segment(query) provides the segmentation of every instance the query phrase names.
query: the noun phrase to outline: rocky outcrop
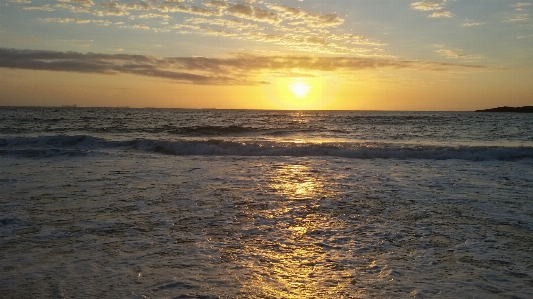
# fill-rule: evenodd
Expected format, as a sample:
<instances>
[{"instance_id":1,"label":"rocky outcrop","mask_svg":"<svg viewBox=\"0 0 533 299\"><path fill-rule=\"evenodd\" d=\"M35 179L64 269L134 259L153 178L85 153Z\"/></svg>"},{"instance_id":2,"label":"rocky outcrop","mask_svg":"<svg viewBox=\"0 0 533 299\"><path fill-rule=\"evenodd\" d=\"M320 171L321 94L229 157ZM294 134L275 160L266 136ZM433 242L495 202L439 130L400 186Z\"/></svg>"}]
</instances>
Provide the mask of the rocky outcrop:
<instances>
[{"instance_id":1,"label":"rocky outcrop","mask_svg":"<svg viewBox=\"0 0 533 299\"><path fill-rule=\"evenodd\" d=\"M476 110L476 112L509 112L528 113L533 113L533 106L512 107L511 107L505 106L501 107L493 108L481 110Z\"/></svg>"}]
</instances>

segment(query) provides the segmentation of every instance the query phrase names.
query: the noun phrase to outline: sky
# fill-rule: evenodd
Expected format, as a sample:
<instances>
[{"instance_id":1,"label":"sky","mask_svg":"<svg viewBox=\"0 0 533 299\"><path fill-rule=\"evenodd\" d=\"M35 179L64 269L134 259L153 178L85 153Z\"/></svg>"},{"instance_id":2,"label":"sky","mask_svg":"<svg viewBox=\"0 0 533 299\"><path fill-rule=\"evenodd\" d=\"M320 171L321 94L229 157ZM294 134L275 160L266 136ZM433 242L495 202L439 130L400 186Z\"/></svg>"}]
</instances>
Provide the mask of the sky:
<instances>
[{"instance_id":1,"label":"sky","mask_svg":"<svg viewBox=\"0 0 533 299\"><path fill-rule=\"evenodd\" d=\"M248 0L241 1L211 0L147 0L143 1L107 0L0 0L0 106L59 106L63 105L121 107L255 109L400 110L455 111L482 109L500 106L518 106L533 105L533 1L481 0Z\"/></svg>"}]
</instances>

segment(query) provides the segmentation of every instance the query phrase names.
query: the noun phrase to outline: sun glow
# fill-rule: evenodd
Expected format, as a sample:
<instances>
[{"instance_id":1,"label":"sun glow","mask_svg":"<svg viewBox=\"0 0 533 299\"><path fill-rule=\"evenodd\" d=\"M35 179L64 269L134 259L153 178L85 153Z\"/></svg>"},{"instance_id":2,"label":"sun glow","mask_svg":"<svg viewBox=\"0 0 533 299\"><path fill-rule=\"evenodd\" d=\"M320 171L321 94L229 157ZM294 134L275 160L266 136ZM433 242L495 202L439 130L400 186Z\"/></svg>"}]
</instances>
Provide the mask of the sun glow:
<instances>
[{"instance_id":1,"label":"sun glow","mask_svg":"<svg viewBox=\"0 0 533 299\"><path fill-rule=\"evenodd\" d=\"M300 98L305 97L309 92L312 87L306 83L301 81L296 81L294 82L293 82L288 86L292 93L296 96Z\"/></svg>"},{"instance_id":2,"label":"sun glow","mask_svg":"<svg viewBox=\"0 0 533 299\"><path fill-rule=\"evenodd\" d=\"M295 110L304 110L331 109L330 104L335 100L335 94L331 87L338 83L338 79L332 83L331 79L320 74L313 74L312 76L301 78L281 78L277 77L265 78L265 81L272 82L272 84L266 84L262 86L265 98L274 105L276 109Z\"/></svg>"}]
</instances>

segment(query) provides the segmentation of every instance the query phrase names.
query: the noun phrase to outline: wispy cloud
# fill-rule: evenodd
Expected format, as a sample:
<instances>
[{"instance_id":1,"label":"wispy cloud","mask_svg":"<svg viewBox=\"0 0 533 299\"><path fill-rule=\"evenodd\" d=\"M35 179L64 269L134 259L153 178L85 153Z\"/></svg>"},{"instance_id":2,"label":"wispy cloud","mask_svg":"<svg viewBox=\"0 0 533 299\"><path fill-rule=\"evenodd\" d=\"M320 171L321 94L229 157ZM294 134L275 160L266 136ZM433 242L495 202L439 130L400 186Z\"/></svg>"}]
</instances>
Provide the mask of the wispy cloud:
<instances>
[{"instance_id":1,"label":"wispy cloud","mask_svg":"<svg viewBox=\"0 0 533 299\"><path fill-rule=\"evenodd\" d=\"M440 49L436 51L437 53L441 54L447 58L453 58L457 59L461 58L463 59L467 57L467 56L462 50L454 49Z\"/></svg>"},{"instance_id":2,"label":"wispy cloud","mask_svg":"<svg viewBox=\"0 0 533 299\"><path fill-rule=\"evenodd\" d=\"M105 20L94 20L90 19L70 18L41 18L40 20L44 22L66 23L83 24L89 24L89 23L107 26L114 24L112 22Z\"/></svg>"},{"instance_id":3,"label":"wispy cloud","mask_svg":"<svg viewBox=\"0 0 533 299\"><path fill-rule=\"evenodd\" d=\"M411 3L411 7L416 10L428 11L439 10L443 9L447 1L445 0L437 0L435 1L426 0L422 1L416 2Z\"/></svg>"},{"instance_id":4,"label":"wispy cloud","mask_svg":"<svg viewBox=\"0 0 533 299\"><path fill-rule=\"evenodd\" d=\"M481 56L471 55L464 52L464 50L455 48L455 49L446 48L444 45L436 45L437 49L436 52L443 56L447 58L453 59L472 60L479 59L483 57Z\"/></svg>"},{"instance_id":5,"label":"wispy cloud","mask_svg":"<svg viewBox=\"0 0 533 299\"><path fill-rule=\"evenodd\" d=\"M22 9L27 10L33 10L50 11L55 11L55 9L49 6L51 5L47 4L46 5L38 6L26 6Z\"/></svg>"},{"instance_id":6,"label":"wispy cloud","mask_svg":"<svg viewBox=\"0 0 533 299\"><path fill-rule=\"evenodd\" d=\"M466 21L462 24L460 25L463 27L471 27L480 26L486 24L483 22L478 22L468 21L468 20Z\"/></svg>"},{"instance_id":7,"label":"wispy cloud","mask_svg":"<svg viewBox=\"0 0 533 299\"><path fill-rule=\"evenodd\" d=\"M267 5L268 8L274 11L279 14L283 18L289 20L291 25L302 25L313 28L318 28L333 27L338 26L344 23L344 19L340 18L337 14L327 14L313 13L297 8L279 5Z\"/></svg>"},{"instance_id":8,"label":"wispy cloud","mask_svg":"<svg viewBox=\"0 0 533 299\"><path fill-rule=\"evenodd\" d=\"M516 11L522 11L524 8L533 6L533 3L520 2L518 3L510 5L512 6L510 7L515 8Z\"/></svg>"},{"instance_id":9,"label":"wispy cloud","mask_svg":"<svg viewBox=\"0 0 533 299\"><path fill-rule=\"evenodd\" d=\"M510 7L515 10L515 16L507 19L503 22L525 22L530 20L530 16L529 12L533 7L533 3L525 2L521 2L510 5Z\"/></svg>"},{"instance_id":10,"label":"wispy cloud","mask_svg":"<svg viewBox=\"0 0 533 299\"><path fill-rule=\"evenodd\" d=\"M250 20L258 22L264 22L272 24L278 24L283 20L275 12L269 11L264 9L242 4L235 4L226 8L224 12L227 15Z\"/></svg>"},{"instance_id":11,"label":"wispy cloud","mask_svg":"<svg viewBox=\"0 0 533 299\"><path fill-rule=\"evenodd\" d=\"M372 58L336 57L288 56L261 56L246 54L235 54L227 58L185 57L162 57L143 55L113 54L66 52L10 49L0 48L0 67L20 69L105 74L133 74L142 76L163 78L173 80L180 83L203 84L255 85L269 83L260 79L262 74L269 72L273 74L282 74L299 73L311 75L321 72L349 73L367 69L389 68L394 69L411 69L437 71L459 68L464 69L484 69L485 67L473 65Z\"/></svg>"},{"instance_id":12,"label":"wispy cloud","mask_svg":"<svg viewBox=\"0 0 533 299\"><path fill-rule=\"evenodd\" d=\"M149 28L156 32L173 30L178 33L198 34L248 40L263 43L272 43L293 50L317 53L340 54L356 54L369 56L382 55L384 43L369 37L359 38L362 34L349 36L345 34L336 34L337 29L344 23L344 19L335 13L312 12L301 8L275 4L265 1L244 1L232 2L224 0L195 1L187 0L155 0L134 2L121 0L97 2L90 0L58 0L55 5L41 7L40 9L60 10L72 14L89 14L103 22L107 21L122 28L138 29L145 30ZM143 19L153 19L162 18L163 22L140 25L144 23ZM65 19L77 20L90 18L72 15L61 16ZM102 24L99 22L88 22L72 21L62 23L83 24ZM34 9L21 0L18 0L24 9ZM122 17L123 24L119 25L115 17ZM205 21L199 22L199 18Z\"/></svg>"},{"instance_id":13,"label":"wispy cloud","mask_svg":"<svg viewBox=\"0 0 533 299\"><path fill-rule=\"evenodd\" d=\"M412 9L423 11L435 11L427 17L434 18L441 18L445 17L447 18L452 17L452 15L450 11L446 11L444 10L447 3L447 0L426 0L422 1L414 2L410 4Z\"/></svg>"},{"instance_id":14,"label":"wispy cloud","mask_svg":"<svg viewBox=\"0 0 533 299\"><path fill-rule=\"evenodd\" d=\"M518 15L512 18L506 20L503 22L522 22L530 20L530 16L527 14L521 14L523 15Z\"/></svg>"},{"instance_id":15,"label":"wispy cloud","mask_svg":"<svg viewBox=\"0 0 533 299\"><path fill-rule=\"evenodd\" d=\"M58 0L58 2L69 3L76 4L81 6L88 7L94 6L94 4L92 0Z\"/></svg>"},{"instance_id":16,"label":"wispy cloud","mask_svg":"<svg viewBox=\"0 0 533 299\"><path fill-rule=\"evenodd\" d=\"M430 15L428 16L431 18L448 18L452 17L452 14L448 11L437 11L439 12L434 12Z\"/></svg>"}]
</instances>

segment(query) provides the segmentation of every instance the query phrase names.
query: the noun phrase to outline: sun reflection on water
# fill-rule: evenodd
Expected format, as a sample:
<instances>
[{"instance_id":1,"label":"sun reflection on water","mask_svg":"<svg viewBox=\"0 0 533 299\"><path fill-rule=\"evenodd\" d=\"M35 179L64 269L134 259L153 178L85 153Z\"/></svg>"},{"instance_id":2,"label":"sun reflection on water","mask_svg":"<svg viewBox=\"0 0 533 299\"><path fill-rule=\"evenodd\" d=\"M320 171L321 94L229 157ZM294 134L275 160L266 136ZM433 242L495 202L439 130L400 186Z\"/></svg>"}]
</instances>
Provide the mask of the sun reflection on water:
<instances>
[{"instance_id":1,"label":"sun reflection on water","mask_svg":"<svg viewBox=\"0 0 533 299\"><path fill-rule=\"evenodd\" d=\"M285 197L294 200L312 199L324 191L323 179L319 178L316 171L314 172L305 165L285 165L277 170L271 183L270 186Z\"/></svg>"},{"instance_id":2,"label":"sun reflection on water","mask_svg":"<svg viewBox=\"0 0 533 299\"><path fill-rule=\"evenodd\" d=\"M260 220L255 224L262 231L249 238L243 239L244 256L248 257L244 265L252 272L251 279L243 286L244 292L255 294L262 298L335 298L349 287L351 274L335 262L334 253L327 244L327 231L342 225L324 213L320 203L322 199L335 197L334 178L330 173L323 173L318 169L313 169L303 164L284 164L271 167L271 172L267 174L269 189L277 195L276 199L267 211L259 211L270 225L263 225Z\"/></svg>"}]
</instances>

